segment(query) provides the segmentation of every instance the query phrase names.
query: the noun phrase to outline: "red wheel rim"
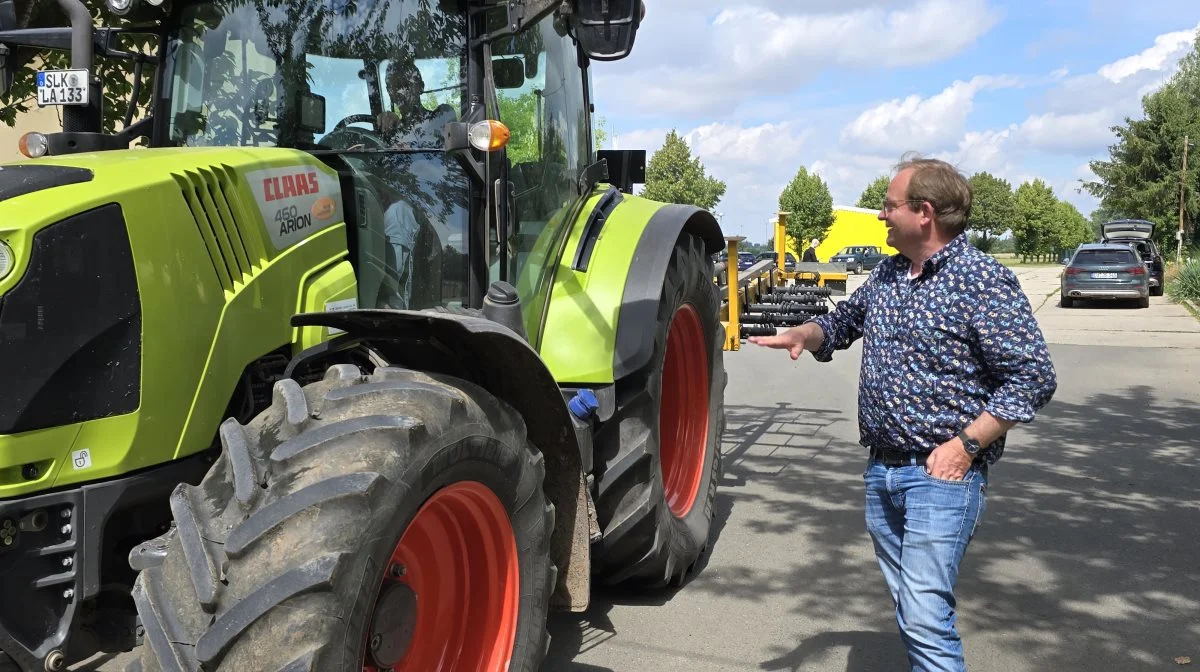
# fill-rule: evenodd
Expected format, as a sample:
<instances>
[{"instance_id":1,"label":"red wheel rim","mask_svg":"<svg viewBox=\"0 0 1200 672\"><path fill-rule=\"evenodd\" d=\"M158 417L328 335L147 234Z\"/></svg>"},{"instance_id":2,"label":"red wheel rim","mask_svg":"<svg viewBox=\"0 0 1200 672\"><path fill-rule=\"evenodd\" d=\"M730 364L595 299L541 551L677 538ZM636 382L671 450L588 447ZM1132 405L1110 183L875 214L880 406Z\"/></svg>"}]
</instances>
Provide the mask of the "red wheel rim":
<instances>
[{"instance_id":1,"label":"red wheel rim","mask_svg":"<svg viewBox=\"0 0 1200 672\"><path fill-rule=\"evenodd\" d=\"M671 511L677 517L685 517L694 505L704 467L709 423L708 355L699 313L691 304L685 304L676 311L669 330L663 370L660 409L660 460L666 500Z\"/></svg>"},{"instance_id":2,"label":"red wheel rim","mask_svg":"<svg viewBox=\"0 0 1200 672\"><path fill-rule=\"evenodd\" d=\"M415 623L404 656L391 669L398 671L462 670L500 672L508 669L514 645L519 608L520 582L516 541L507 512L495 494L478 482L460 482L437 491L421 508L395 547L384 575L383 588L390 588L392 582L403 583L415 596ZM376 672L387 668L375 666L369 649L362 670ZM369 632L374 618L367 618ZM368 632L368 647L373 636Z\"/></svg>"}]
</instances>

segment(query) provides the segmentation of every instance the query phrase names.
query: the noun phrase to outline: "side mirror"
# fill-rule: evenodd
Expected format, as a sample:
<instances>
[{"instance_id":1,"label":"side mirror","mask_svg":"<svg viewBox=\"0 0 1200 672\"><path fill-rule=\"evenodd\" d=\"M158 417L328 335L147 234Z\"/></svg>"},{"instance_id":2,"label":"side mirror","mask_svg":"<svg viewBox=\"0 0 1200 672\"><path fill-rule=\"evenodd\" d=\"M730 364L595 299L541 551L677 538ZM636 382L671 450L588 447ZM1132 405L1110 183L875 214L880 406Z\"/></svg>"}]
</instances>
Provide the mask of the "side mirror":
<instances>
[{"instance_id":1,"label":"side mirror","mask_svg":"<svg viewBox=\"0 0 1200 672\"><path fill-rule=\"evenodd\" d=\"M628 56L632 49L637 30L645 14L644 0L576 0L574 10L570 17L571 28L583 51L590 59L600 61L618 60Z\"/></svg>"},{"instance_id":2,"label":"side mirror","mask_svg":"<svg viewBox=\"0 0 1200 672\"><path fill-rule=\"evenodd\" d=\"M606 162L608 174L608 182L625 193L632 193L633 184L645 184L646 150L598 150L596 159Z\"/></svg>"},{"instance_id":3,"label":"side mirror","mask_svg":"<svg viewBox=\"0 0 1200 672\"><path fill-rule=\"evenodd\" d=\"M525 66L520 58L497 58L492 60L493 77L497 89L518 89L525 83Z\"/></svg>"}]
</instances>

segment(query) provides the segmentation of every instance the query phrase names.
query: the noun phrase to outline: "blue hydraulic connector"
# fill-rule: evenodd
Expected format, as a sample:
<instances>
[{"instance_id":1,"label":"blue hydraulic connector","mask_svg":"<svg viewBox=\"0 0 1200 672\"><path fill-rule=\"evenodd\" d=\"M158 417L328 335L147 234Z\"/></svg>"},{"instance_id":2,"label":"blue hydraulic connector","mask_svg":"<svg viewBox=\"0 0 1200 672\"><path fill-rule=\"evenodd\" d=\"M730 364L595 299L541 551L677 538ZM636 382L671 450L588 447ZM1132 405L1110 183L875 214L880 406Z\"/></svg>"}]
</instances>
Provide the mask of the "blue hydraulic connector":
<instances>
[{"instance_id":1,"label":"blue hydraulic connector","mask_svg":"<svg viewBox=\"0 0 1200 672\"><path fill-rule=\"evenodd\" d=\"M599 409L599 403L597 398L593 392L587 388L579 391L568 403L568 407L572 414L581 420L586 420Z\"/></svg>"}]
</instances>

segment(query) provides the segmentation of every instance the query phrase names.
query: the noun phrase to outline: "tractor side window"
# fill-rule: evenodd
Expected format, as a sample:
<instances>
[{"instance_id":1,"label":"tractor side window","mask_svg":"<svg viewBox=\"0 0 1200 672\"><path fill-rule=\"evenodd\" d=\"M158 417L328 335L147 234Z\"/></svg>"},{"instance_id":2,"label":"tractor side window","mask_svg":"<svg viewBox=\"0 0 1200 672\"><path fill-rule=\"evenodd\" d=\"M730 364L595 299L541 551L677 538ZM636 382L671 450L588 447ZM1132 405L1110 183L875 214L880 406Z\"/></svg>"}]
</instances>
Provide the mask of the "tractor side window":
<instances>
[{"instance_id":1,"label":"tractor side window","mask_svg":"<svg viewBox=\"0 0 1200 672\"><path fill-rule=\"evenodd\" d=\"M526 330L535 341L540 330L540 320L553 278L556 245L570 229L569 212L580 196L575 178L589 162L589 144L583 73L579 66L575 44L552 14L500 48L504 58L519 57L524 63L526 78L520 88L498 89L500 118L512 133L506 150L510 168L510 179L515 196L507 251L510 261L510 280L518 288L524 309Z\"/></svg>"}]
</instances>

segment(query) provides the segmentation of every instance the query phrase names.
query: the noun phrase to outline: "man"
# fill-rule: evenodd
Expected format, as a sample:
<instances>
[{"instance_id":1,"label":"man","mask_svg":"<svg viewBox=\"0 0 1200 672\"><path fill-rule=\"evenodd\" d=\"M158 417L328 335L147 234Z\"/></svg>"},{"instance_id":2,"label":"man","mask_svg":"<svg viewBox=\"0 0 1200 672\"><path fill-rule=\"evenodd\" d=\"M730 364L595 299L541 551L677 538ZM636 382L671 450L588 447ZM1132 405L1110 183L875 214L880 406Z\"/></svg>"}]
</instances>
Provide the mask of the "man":
<instances>
[{"instance_id":1,"label":"man","mask_svg":"<svg viewBox=\"0 0 1200 672\"><path fill-rule=\"evenodd\" d=\"M816 248L820 245L818 239L812 239L808 248L807 247L802 256L802 262L819 262L816 252Z\"/></svg>"},{"instance_id":2,"label":"man","mask_svg":"<svg viewBox=\"0 0 1200 672\"><path fill-rule=\"evenodd\" d=\"M968 243L964 231L971 205L971 189L962 175L946 162L916 158L902 161L888 189L879 218L888 224L887 243L900 252L878 264L865 283L833 311L774 337L751 337L752 343L788 350L794 361L806 350L823 363L861 337L864 343L859 395L860 440L870 455L865 473L866 521L880 567L894 601L898 626L913 670L965 670L963 648L956 626L954 590L960 562L984 512L989 468L1002 456L1007 431L1018 422L1029 423L1056 391L1056 375L1030 305L1012 272Z\"/></svg>"}]
</instances>

